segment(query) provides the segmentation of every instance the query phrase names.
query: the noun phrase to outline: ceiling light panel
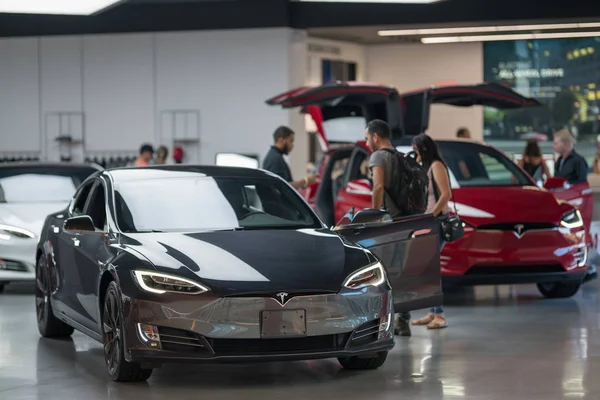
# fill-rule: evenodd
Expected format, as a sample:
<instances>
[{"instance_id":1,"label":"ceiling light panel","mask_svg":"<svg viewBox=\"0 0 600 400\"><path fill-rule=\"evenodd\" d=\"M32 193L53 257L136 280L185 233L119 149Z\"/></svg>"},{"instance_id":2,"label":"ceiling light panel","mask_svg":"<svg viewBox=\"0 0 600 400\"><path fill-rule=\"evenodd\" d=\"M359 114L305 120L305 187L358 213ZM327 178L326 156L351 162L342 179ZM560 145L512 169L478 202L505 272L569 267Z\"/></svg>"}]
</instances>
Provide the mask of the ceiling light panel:
<instances>
[{"instance_id":1,"label":"ceiling light panel","mask_svg":"<svg viewBox=\"0 0 600 400\"><path fill-rule=\"evenodd\" d=\"M421 42L425 44L438 44L449 43L472 42L500 41L517 40L553 39L572 38L600 37L600 31L595 31L593 32L566 32L521 34L493 35L458 36L442 37L432 37L422 38Z\"/></svg>"},{"instance_id":2,"label":"ceiling light panel","mask_svg":"<svg viewBox=\"0 0 600 400\"><path fill-rule=\"evenodd\" d=\"M378 31L378 36L407 36L422 35L451 34L486 33L501 32L533 31L552 30L583 29L589 29L600 28L600 22L592 22L588 23L573 23L551 24L510 25L496 26L459 27L451 28L434 28L414 29L392 30L382 30Z\"/></svg>"},{"instance_id":3,"label":"ceiling light panel","mask_svg":"<svg viewBox=\"0 0 600 400\"><path fill-rule=\"evenodd\" d=\"M90 15L122 1L123 0L0 0L0 13L14 13L37 14L81 15Z\"/></svg>"}]
</instances>

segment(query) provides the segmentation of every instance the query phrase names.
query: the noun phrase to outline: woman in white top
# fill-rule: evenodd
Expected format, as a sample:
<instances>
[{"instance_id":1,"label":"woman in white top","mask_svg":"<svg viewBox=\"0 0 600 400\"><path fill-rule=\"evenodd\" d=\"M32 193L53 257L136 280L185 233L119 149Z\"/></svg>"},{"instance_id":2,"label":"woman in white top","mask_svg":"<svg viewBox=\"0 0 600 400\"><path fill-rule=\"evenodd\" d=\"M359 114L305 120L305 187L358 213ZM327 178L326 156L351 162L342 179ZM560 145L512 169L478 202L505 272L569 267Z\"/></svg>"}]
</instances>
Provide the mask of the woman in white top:
<instances>
[{"instance_id":1,"label":"woman in white top","mask_svg":"<svg viewBox=\"0 0 600 400\"><path fill-rule=\"evenodd\" d=\"M420 134L413 138L412 145L414 150L417 154L417 159L428 172L429 182L429 191L427 207L425 213L430 213L437 217L441 217L449 212L448 203L451 197L451 191L447 167L440 154L437 146L434 140L429 136L425 134ZM428 315L418 320L412 321L412 325L426 325L428 329L438 329L447 327L447 324L442 305L436 307L432 307ZM440 239L440 253L445 243L442 233L441 222L438 221L439 225Z\"/></svg>"}]
</instances>

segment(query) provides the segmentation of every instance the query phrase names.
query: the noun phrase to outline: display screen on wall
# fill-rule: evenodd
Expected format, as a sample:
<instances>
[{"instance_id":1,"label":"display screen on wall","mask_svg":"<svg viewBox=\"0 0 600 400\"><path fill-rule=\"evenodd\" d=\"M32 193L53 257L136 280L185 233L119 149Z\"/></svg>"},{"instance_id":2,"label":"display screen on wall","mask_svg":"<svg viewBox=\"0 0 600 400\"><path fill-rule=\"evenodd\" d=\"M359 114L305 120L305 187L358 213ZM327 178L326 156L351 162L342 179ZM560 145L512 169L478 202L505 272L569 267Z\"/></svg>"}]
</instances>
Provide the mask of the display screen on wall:
<instances>
[{"instance_id":1,"label":"display screen on wall","mask_svg":"<svg viewBox=\"0 0 600 400\"><path fill-rule=\"evenodd\" d=\"M334 60L322 60L322 83L327 83L337 81L355 81L357 72L356 67L357 67L355 62L349 62Z\"/></svg>"},{"instance_id":2,"label":"display screen on wall","mask_svg":"<svg viewBox=\"0 0 600 400\"><path fill-rule=\"evenodd\" d=\"M552 133L559 129L568 128L579 142L595 141L600 129L600 37L590 38L488 42L484 43L484 80L503 83L525 96L535 98L543 103L542 107L508 110L498 110L486 108L484 112L484 139L489 140L514 140L537 139L543 141L552 141Z\"/></svg>"}]
</instances>

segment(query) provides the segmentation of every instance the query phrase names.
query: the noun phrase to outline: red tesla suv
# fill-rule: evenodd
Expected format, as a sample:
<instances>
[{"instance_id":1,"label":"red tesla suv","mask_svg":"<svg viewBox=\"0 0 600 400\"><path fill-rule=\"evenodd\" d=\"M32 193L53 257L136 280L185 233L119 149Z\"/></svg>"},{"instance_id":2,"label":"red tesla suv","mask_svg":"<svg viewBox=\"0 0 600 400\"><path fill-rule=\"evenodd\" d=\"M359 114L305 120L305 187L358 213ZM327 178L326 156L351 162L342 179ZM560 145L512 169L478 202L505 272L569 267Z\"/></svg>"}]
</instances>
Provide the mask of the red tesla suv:
<instances>
[{"instance_id":1,"label":"red tesla suv","mask_svg":"<svg viewBox=\"0 0 600 400\"><path fill-rule=\"evenodd\" d=\"M569 297L575 294L588 274L587 253L590 242L588 232L592 216L592 195L588 183L570 185L557 177L547 180L545 188L540 187L529 175L501 151L484 143L464 140L437 140L442 155L449 166L453 196L451 206L456 208L465 225L465 236L458 241L446 244L441 254L441 272L445 286L493 284L536 283L540 292L548 298ZM540 106L536 100L524 97L509 88L496 84L437 87L401 94L393 87L370 83L338 82L315 87L301 87L268 99L267 104L291 108L298 107L312 118L325 155L317 168L320 178L315 184L302 191L303 195L327 224L332 225L349 214L371 207L371 183L369 179L368 160L370 152L364 142L365 121L377 118L387 120L392 130L392 142L401 152L411 151L410 141L415 134L427 131L431 104L445 104L463 107L479 105L504 109Z\"/></svg>"}]
</instances>

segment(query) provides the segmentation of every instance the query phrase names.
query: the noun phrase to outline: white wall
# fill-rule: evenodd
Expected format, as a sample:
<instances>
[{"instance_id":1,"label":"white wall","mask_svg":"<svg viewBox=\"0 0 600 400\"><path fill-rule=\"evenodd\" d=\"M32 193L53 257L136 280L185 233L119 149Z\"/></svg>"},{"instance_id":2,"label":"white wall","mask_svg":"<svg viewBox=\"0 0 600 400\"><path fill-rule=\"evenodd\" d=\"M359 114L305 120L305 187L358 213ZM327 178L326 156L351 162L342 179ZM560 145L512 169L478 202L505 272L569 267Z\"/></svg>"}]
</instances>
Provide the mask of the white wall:
<instances>
[{"instance_id":1,"label":"white wall","mask_svg":"<svg viewBox=\"0 0 600 400\"><path fill-rule=\"evenodd\" d=\"M143 142L171 145L173 136L199 137L199 143L184 144L189 162L213 164L217 152L256 153L263 157L272 141L272 133L276 126L291 123L289 112L264 104L265 99L288 89L291 84L304 84L307 70L304 44L290 53L292 40L306 40L288 28L219 31L75 36L34 38L0 39L0 154L24 151L35 152L48 159L58 159L58 146L54 138L71 124L70 132L76 138L85 132L85 151L89 154L136 153ZM308 155L299 150L291 155L295 174L303 173ZM178 115L173 122L171 110L187 110L187 114ZM75 146L76 160L84 157L80 146ZM59 118L57 112L71 112Z\"/></svg>"},{"instance_id":2,"label":"white wall","mask_svg":"<svg viewBox=\"0 0 600 400\"><path fill-rule=\"evenodd\" d=\"M483 53L481 43L460 43L435 45L431 44L371 45L366 47L367 80L381 82L395 86L401 91L407 91L435 85L442 85L451 82L459 84L474 84L483 82ZM457 129L464 126L469 128L474 138L483 139L483 110L479 107L463 108L440 105L433 105L431 113L428 133L437 138L443 138L454 137Z\"/></svg>"}]
</instances>

